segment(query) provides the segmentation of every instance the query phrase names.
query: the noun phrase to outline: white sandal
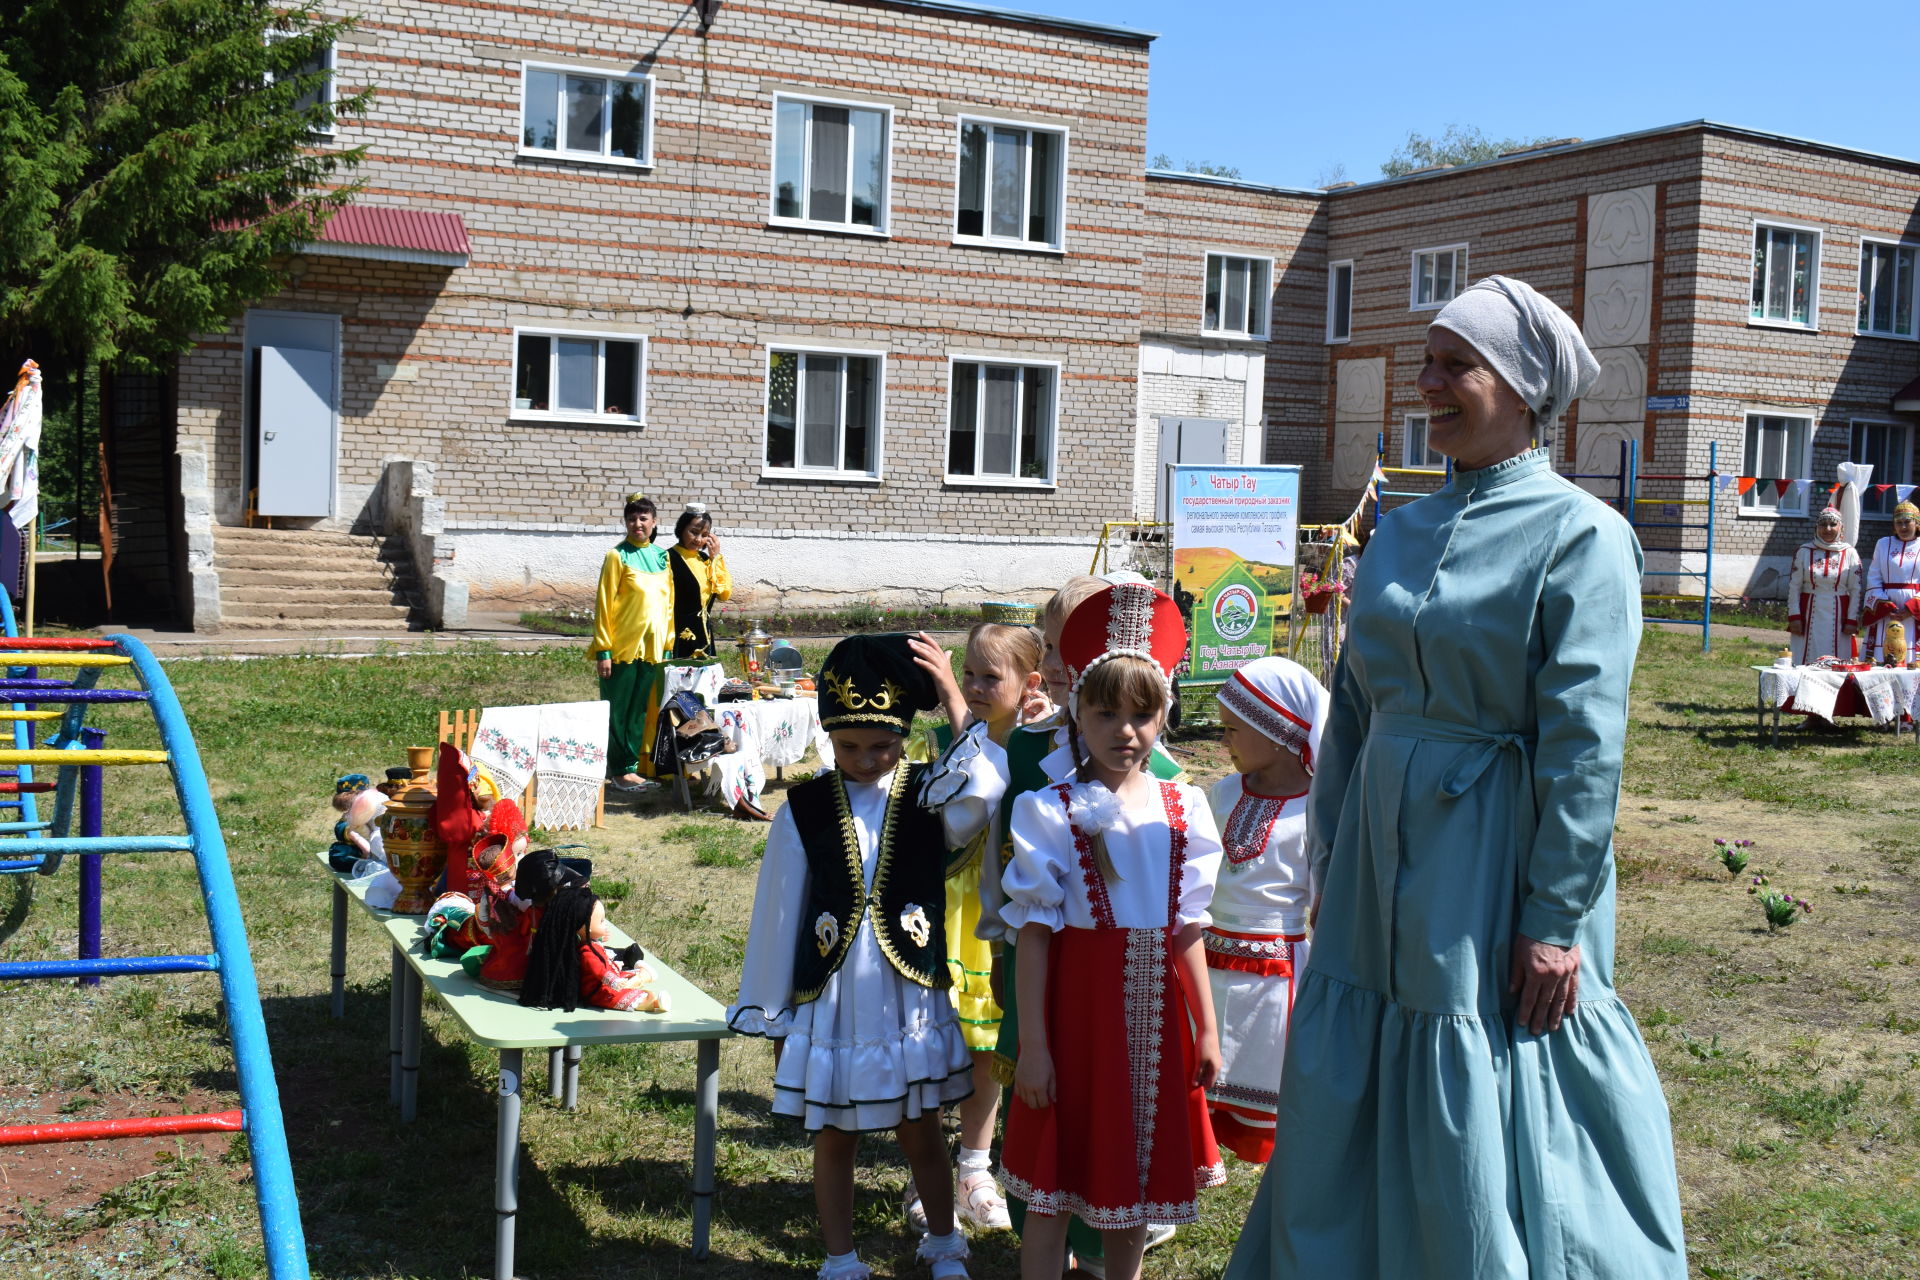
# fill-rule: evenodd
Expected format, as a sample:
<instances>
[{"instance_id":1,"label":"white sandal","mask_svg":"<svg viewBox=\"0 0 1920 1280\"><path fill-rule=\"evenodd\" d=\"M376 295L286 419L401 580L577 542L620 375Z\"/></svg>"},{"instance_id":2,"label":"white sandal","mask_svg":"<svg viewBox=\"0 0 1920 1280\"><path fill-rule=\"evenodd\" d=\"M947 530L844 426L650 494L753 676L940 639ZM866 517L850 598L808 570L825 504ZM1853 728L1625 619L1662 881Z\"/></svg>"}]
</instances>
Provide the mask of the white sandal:
<instances>
[{"instance_id":1,"label":"white sandal","mask_svg":"<svg viewBox=\"0 0 1920 1280\"><path fill-rule=\"evenodd\" d=\"M1005 1197L991 1171L987 1169L977 1169L961 1173L958 1182L958 1194L955 1208L956 1216L967 1225L982 1230L1011 1230L1012 1226Z\"/></svg>"},{"instance_id":2,"label":"white sandal","mask_svg":"<svg viewBox=\"0 0 1920 1280\"><path fill-rule=\"evenodd\" d=\"M911 1231L924 1236L929 1231L929 1224L921 1197L914 1180L910 1177L903 1194L903 1207L906 1221Z\"/></svg>"}]
</instances>

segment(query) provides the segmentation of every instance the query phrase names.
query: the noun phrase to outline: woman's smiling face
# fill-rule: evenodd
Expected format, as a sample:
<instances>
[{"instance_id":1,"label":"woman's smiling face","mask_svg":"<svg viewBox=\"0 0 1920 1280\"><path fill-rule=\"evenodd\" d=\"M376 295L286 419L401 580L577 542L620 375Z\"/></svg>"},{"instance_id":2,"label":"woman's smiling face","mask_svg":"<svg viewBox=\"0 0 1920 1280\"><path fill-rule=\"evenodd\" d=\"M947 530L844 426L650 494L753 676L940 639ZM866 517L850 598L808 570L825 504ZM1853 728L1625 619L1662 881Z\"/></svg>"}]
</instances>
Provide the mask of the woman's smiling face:
<instances>
[{"instance_id":1,"label":"woman's smiling face","mask_svg":"<svg viewBox=\"0 0 1920 1280\"><path fill-rule=\"evenodd\" d=\"M1503 461L1528 449L1532 438L1532 418L1526 403L1464 338L1450 330L1436 326L1428 328L1425 361L1416 384L1428 411L1428 445L1464 468L1479 468Z\"/></svg>"}]
</instances>

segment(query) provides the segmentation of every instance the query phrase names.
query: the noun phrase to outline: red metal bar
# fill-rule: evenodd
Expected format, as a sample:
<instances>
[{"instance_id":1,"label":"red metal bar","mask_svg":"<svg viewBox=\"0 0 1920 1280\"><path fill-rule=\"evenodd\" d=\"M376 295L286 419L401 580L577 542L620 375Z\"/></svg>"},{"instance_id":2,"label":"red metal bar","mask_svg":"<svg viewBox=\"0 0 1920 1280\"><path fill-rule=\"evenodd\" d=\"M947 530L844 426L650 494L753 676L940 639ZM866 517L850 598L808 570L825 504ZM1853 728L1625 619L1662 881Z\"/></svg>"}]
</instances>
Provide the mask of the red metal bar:
<instances>
[{"instance_id":1,"label":"red metal bar","mask_svg":"<svg viewBox=\"0 0 1920 1280\"><path fill-rule=\"evenodd\" d=\"M73 637L7 637L0 640L0 651L23 650L64 651L111 649L115 647L112 641L99 638Z\"/></svg>"},{"instance_id":2,"label":"red metal bar","mask_svg":"<svg viewBox=\"0 0 1920 1280\"><path fill-rule=\"evenodd\" d=\"M55 791L57 784L49 782L22 783L14 780L0 781L0 794L41 793Z\"/></svg>"},{"instance_id":3,"label":"red metal bar","mask_svg":"<svg viewBox=\"0 0 1920 1280\"><path fill-rule=\"evenodd\" d=\"M243 1111L234 1110L222 1113L136 1118L103 1121L38 1124L0 1127L0 1146L6 1146L214 1132L243 1132L245 1128Z\"/></svg>"}]
</instances>

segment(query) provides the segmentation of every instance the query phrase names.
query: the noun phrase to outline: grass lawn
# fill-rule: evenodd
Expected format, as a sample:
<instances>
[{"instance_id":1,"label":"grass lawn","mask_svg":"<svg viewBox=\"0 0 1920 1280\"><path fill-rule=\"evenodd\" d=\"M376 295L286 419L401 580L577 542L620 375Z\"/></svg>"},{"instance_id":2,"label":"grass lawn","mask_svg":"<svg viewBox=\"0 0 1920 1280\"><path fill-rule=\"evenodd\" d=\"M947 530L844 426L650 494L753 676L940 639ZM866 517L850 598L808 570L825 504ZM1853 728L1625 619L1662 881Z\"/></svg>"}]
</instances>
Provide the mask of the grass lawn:
<instances>
[{"instance_id":1,"label":"grass lawn","mask_svg":"<svg viewBox=\"0 0 1920 1280\"><path fill-rule=\"evenodd\" d=\"M1723 639L1709 656L1685 633L1649 634L1642 649L1619 830L1619 986L1641 1020L1672 1108L1694 1274L1715 1279L1912 1276L1920 1244L1920 1129L1913 1103L1920 1076L1920 917L1916 917L1916 747L1866 727L1786 734L1778 754L1753 746L1751 662L1768 661L1778 645ZM386 958L357 914L350 926L348 1018L327 1017L328 895L311 853L331 832L326 800L334 774L402 762L401 748L430 741L437 708L589 698L594 687L577 651L508 655L480 649L448 655L170 664L213 780L254 944L316 1276L453 1279L490 1273L494 1055L470 1046L429 1000L418 1123L403 1129L387 1103ZM519 1272L529 1277L809 1277L820 1262L804 1136L769 1110L770 1051L757 1040L724 1043L715 1256L702 1266L687 1259L692 1047L635 1047L589 1053L575 1115L545 1101L543 1071L530 1066L521 1175ZM57 1277L248 1276L261 1272L243 1140L206 1138L9 1149L0 1168L0 1275ZM213 981L184 977L110 980L95 991L48 983L8 986L0 1028L0 1115L7 1123L237 1106ZM616 921L724 1001L737 977L764 828L666 809L609 815L607 830L566 834L587 844ZM189 951L207 944L194 878L183 856L110 859L106 923L108 954ZM906 1170L889 1140L867 1140L856 1214L860 1250L880 1275L918 1275L897 1206ZM1206 1221L1149 1257L1150 1277L1216 1276L1240 1227L1260 1171L1231 1163L1229 1185L1206 1196ZM71 956L75 942L74 875L42 880L25 927L0 949L8 959ZM1790 929L1769 934L1755 900L1712 859L1714 836L1755 840L1754 867L1817 909ZM160 774L121 770L108 776L109 830L159 833L180 829ZM1011 1240L976 1241L976 1276L1017 1276ZM153 745L141 714L108 707L109 746ZM1186 742L1201 782L1226 768L1216 744Z\"/></svg>"}]
</instances>

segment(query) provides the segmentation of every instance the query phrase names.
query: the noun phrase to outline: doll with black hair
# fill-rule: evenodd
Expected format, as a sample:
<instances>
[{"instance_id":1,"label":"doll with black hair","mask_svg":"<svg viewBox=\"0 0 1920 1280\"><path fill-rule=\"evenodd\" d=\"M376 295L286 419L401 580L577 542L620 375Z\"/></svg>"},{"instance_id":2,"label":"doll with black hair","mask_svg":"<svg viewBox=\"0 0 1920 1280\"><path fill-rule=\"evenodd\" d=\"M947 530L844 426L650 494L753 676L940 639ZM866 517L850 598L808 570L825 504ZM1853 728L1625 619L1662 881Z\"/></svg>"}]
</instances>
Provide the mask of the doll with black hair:
<instances>
[{"instance_id":1,"label":"doll with black hair","mask_svg":"<svg viewBox=\"0 0 1920 1280\"><path fill-rule=\"evenodd\" d=\"M603 904L586 884L574 883L554 890L544 905L532 941L519 998L522 1006L573 1011L582 1003L594 1008L622 1011L668 1012L669 996L658 984L657 974L643 963L622 964L605 947L608 928Z\"/></svg>"}]
</instances>

